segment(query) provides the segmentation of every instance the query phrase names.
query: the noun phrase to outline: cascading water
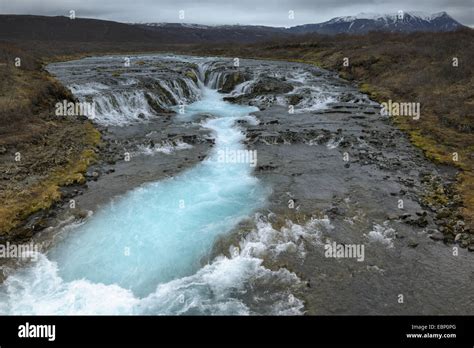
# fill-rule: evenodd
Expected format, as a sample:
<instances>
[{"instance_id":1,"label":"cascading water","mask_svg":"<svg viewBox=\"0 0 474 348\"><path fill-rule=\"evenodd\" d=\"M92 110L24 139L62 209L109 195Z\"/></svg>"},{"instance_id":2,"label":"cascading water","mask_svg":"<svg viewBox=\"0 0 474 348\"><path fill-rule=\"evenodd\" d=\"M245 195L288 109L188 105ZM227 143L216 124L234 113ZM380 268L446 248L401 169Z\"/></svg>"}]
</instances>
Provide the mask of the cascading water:
<instances>
[{"instance_id":1,"label":"cascading water","mask_svg":"<svg viewBox=\"0 0 474 348\"><path fill-rule=\"evenodd\" d=\"M63 231L63 238L45 255L41 254L37 261L9 276L0 289L0 313L9 314L248 314L253 312L244 303L246 282L255 277L264 281L298 283L298 278L287 270L271 271L262 266L262 260L252 255L253 247L242 244L242 251L235 253L232 258L220 257L201 269L201 264L208 256L216 237L230 231L239 221L250 216L255 209L263 205L268 193L253 176L249 163L230 163L219 160L219 151L234 151L245 150L241 142L245 135L234 125L238 119L253 120L249 114L258 108L225 103L218 93L199 83L202 96L200 100L187 106L185 114L180 116L189 120L200 114L211 115L202 125L212 130L215 136L215 146L207 159L195 167L171 179L144 185L116 199L79 225L69 226ZM287 305L287 295L284 291L279 298L275 297L270 305L278 304L280 299L284 304L276 307L279 313L299 313L303 305L298 299ZM271 314L273 306L262 310Z\"/></svg>"},{"instance_id":2,"label":"cascading water","mask_svg":"<svg viewBox=\"0 0 474 348\"><path fill-rule=\"evenodd\" d=\"M69 281L82 278L107 284L117 284L133 291L136 295L143 296L152 292L158 284L191 274L199 268L201 259L208 253L216 236L232 228L238 221L247 216L262 203L264 195L255 178L251 177L251 168L248 163L218 163L217 152L223 150L241 150L242 133L233 127L234 121L256 109L223 103L217 92L205 89L203 99L189 106L185 116L189 117L204 112L211 112L215 117L207 121L204 126L213 130L216 136L216 147L209 158L195 168L169 180L148 185L133 191L101 210L60 245L50 252L50 259L57 261L62 278Z\"/></svg>"},{"instance_id":3,"label":"cascading water","mask_svg":"<svg viewBox=\"0 0 474 348\"><path fill-rule=\"evenodd\" d=\"M81 102L92 102L95 107L94 115L90 118L100 125L109 126L125 126L134 122L138 122L154 117L157 113L171 111L173 105L184 104L189 104L199 99L201 95L201 90L192 75L199 75L193 66L183 60L174 70L172 65L164 64L161 71L152 66L141 66L141 72L134 70L130 72L122 70L123 66L117 62L108 58L96 60L91 57L71 63L60 63L54 64L54 72L68 77L64 82ZM91 61L97 64L94 68L90 68ZM73 71L81 71L82 75L78 76ZM191 75L182 75L183 71ZM100 78L101 82L93 81ZM140 57L146 60L150 57ZM167 57L162 57L162 62Z\"/></svg>"}]
</instances>

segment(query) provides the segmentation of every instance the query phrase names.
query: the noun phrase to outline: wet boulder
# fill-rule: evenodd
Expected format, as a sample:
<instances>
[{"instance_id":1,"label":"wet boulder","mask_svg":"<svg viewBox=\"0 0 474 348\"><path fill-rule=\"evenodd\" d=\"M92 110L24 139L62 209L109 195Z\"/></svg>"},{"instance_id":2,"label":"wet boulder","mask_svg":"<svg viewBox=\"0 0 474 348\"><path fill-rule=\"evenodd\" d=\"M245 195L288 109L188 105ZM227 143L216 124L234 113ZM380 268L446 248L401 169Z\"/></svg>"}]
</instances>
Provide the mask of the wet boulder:
<instances>
[{"instance_id":1,"label":"wet boulder","mask_svg":"<svg viewBox=\"0 0 474 348\"><path fill-rule=\"evenodd\" d=\"M225 75L223 84L219 92L224 93L230 93L237 85L242 83L246 81L247 77L243 73L239 71L234 71L236 72L231 72Z\"/></svg>"},{"instance_id":2,"label":"wet boulder","mask_svg":"<svg viewBox=\"0 0 474 348\"><path fill-rule=\"evenodd\" d=\"M159 114L160 113L169 113L170 111L168 109L164 108L158 103L156 99L152 97L149 93L145 93L145 98L148 104L153 111ZM139 118L143 118L141 117L139 115Z\"/></svg>"},{"instance_id":3,"label":"wet boulder","mask_svg":"<svg viewBox=\"0 0 474 348\"><path fill-rule=\"evenodd\" d=\"M185 72L184 75L194 81L194 83L197 83L198 81L198 77L195 71L193 70L189 70Z\"/></svg>"},{"instance_id":4,"label":"wet boulder","mask_svg":"<svg viewBox=\"0 0 474 348\"><path fill-rule=\"evenodd\" d=\"M253 86L252 91L252 95L258 96L264 94L281 94L290 92L293 90L293 86L289 83L278 79L273 77L260 77Z\"/></svg>"},{"instance_id":5,"label":"wet boulder","mask_svg":"<svg viewBox=\"0 0 474 348\"><path fill-rule=\"evenodd\" d=\"M300 103L304 98L302 95L296 94L292 94L290 95L289 95L287 100L289 105L296 105Z\"/></svg>"},{"instance_id":6,"label":"wet boulder","mask_svg":"<svg viewBox=\"0 0 474 348\"><path fill-rule=\"evenodd\" d=\"M224 97L223 100L226 101L233 103L245 104L248 100L250 98L248 98L244 95L238 95L240 96L236 96Z\"/></svg>"}]
</instances>

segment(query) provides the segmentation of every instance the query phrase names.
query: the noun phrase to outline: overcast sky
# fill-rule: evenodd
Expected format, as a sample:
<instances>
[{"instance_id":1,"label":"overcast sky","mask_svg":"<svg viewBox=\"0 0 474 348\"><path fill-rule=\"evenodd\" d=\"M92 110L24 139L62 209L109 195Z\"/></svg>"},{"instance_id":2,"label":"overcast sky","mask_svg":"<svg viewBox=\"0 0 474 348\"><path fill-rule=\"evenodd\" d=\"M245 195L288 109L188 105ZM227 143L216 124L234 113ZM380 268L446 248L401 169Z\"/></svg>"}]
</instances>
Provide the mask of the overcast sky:
<instances>
[{"instance_id":1,"label":"overcast sky","mask_svg":"<svg viewBox=\"0 0 474 348\"><path fill-rule=\"evenodd\" d=\"M412 10L430 13L445 11L462 24L474 27L474 0L101 0L97 1L91 0L0 0L0 13L7 14L64 15L68 15L70 10L75 10L78 17L105 19L123 22L180 22L206 24L251 24L255 25L288 26L310 23L322 22L338 16L354 15L363 12L387 13ZM294 11L294 19L289 19L289 11ZM180 19L180 10L184 10L184 19Z\"/></svg>"}]
</instances>

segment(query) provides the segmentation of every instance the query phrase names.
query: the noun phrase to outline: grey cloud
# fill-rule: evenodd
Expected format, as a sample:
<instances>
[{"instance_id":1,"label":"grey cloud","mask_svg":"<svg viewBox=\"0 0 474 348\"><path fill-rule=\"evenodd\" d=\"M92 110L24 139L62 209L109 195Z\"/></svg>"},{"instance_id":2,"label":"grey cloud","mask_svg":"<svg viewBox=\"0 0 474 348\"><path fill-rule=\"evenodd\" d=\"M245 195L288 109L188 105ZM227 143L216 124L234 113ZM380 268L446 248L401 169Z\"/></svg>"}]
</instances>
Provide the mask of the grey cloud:
<instances>
[{"instance_id":1,"label":"grey cloud","mask_svg":"<svg viewBox=\"0 0 474 348\"><path fill-rule=\"evenodd\" d=\"M457 20L466 25L474 26L474 11L473 0L396 0L247 0L202 0L198 2L190 0L104 0L100 1L86 0L21 0L13 1L1 0L0 13L48 15L67 15L71 9L75 10L78 17L84 17L104 19L128 22L182 22L205 24L252 24L282 26L289 26L308 23L315 23L325 21L337 16L354 15L361 12L375 12L382 13L413 10L431 13L442 11L446 11ZM295 12L295 19L290 20L287 13L291 10ZM185 10L185 17L183 21L179 18L179 10Z\"/></svg>"}]
</instances>

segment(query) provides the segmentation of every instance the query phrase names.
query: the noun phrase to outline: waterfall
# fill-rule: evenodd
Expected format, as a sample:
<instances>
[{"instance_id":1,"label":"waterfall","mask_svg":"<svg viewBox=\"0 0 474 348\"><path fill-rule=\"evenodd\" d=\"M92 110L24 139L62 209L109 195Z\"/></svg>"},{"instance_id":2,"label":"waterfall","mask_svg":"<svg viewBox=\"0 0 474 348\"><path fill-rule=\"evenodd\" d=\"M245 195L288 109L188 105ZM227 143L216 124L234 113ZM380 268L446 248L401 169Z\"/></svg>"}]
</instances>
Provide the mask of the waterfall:
<instances>
[{"instance_id":1,"label":"waterfall","mask_svg":"<svg viewBox=\"0 0 474 348\"><path fill-rule=\"evenodd\" d=\"M113 92L105 93L93 96L93 101L95 104L95 115L91 118L95 121L101 124L108 125L125 125L137 120L150 118L153 114L153 113L146 99L143 91L135 91L131 92Z\"/></svg>"},{"instance_id":2,"label":"waterfall","mask_svg":"<svg viewBox=\"0 0 474 348\"><path fill-rule=\"evenodd\" d=\"M227 233L264 204L269 193L252 174L252 167L247 163L221 163L218 156L219 150L242 151L245 136L236 125L236 120L254 118L249 114L257 108L226 103L217 91L203 87L201 99L186 108L188 118L204 113L214 115L203 124L215 134L216 146L206 160L174 178L145 185L131 191L102 208L84 222L69 226L63 232L64 238L45 255L41 254L37 262L11 275L0 289L0 313L5 314L238 314L301 314L303 302L293 296L289 302L289 289L299 283L298 277L285 269L274 271L265 268L259 254L266 248L260 240L271 242L266 234L282 235L264 224L246 241L241 244L242 251L234 248L231 257L221 256L204 266L200 263L210 252L217 236ZM284 290L273 293L271 302L259 304L259 308L249 309L245 295L250 287L264 297L270 283ZM295 241L297 236L301 229L295 229ZM287 245L288 240L281 240L282 246ZM260 280L263 286L255 288Z\"/></svg>"},{"instance_id":3,"label":"waterfall","mask_svg":"<svg viewBox=\"0 0 474 348\"><path fill-rule=\"evenodd\" d=\"M133 78L120 76L110 77L102 82L95 82L85 81L81 84L76 82L68 86L80 101L86 101L95 103L95 114L91 117L97 124L107 125L125 126L132 123L146 121L163 112L173 112L178 105L189 104L198 100L201 96L201 79L205 73L191 69L190 71L196 74L199 80L186 76L176 76L171 74L167 76L143 76L139 75Z\"/></svg>"},{"instance_id":4,"label":"waterfall","mask_svg":"<svg viewBox=\"0 0 474 348\"><path fill-rule=\"evenodd\" d=\"M227 74L220 64L207 60L197 62L197 72L189 63L183 71L196 71L197 80L172 69L176 58L160 58L167 73L150 77L138 74L114 77L115 83L90 84L90 78L77 82L78 77L71 72L69 76L79 97L96 101L99 111L94 120L99 123L124 125L153 116L157 108L173 108L180 101L188 102L184 117L190 120L208 114L202 125L215 135L215 146L204 161L172 178L143 185L115 198L82 222L67 226L61 232L62 239L44 254L40 254L37 261L12 273L0 287L0 314L221 314L303 314L303 302L291 292L302 285L298 276L284 268L273 270L266 268L263 260L293 246L302 251L301 240L318 239L318 225L326 222L312 220L309 226L289 224L276 231L264 217L254 215L265 203L271 191L254 177L249 163L221 162L220 151L245 151L245 135L237 125L242 119L254 125L259 121L251 114L259 108L225 102L217 90L224 82ZM217 238L229 233L245 220L253 217L257 227L230 248L228 256L210 257ZM237 86L236 93L245 93L252 87L250 82ZM153 148L155 152L172 153L167 143Z\"/></svg>"}]
</instances>

